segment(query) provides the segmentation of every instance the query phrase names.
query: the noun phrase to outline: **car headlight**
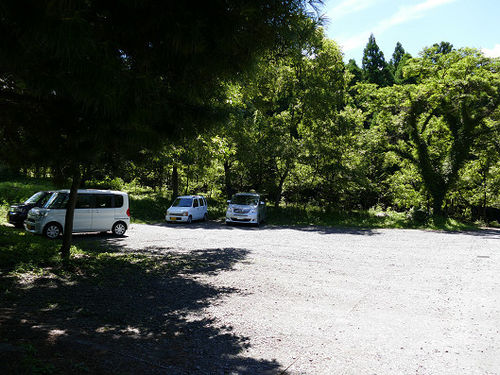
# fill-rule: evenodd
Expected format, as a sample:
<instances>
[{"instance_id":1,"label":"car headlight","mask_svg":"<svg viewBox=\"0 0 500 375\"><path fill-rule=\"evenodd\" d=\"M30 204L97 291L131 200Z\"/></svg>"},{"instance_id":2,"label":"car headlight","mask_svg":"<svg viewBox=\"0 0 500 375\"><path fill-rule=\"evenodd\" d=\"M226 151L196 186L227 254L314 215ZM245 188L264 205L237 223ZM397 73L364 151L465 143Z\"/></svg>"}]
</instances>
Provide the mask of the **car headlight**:
<instances>
[{"instance_id":1,"label":"car headlight","mask_svg":"<svg viewBox=\"0 0 500 375\"><path fill-rule=\"evenodd\" d=\"M170 213L167 209L166 214L166 215L170 215Z\"/></svg>"},{"instance_id":2,"label":"car headlight","mask_svg":"<svg viewBox=\"0 0 500 375\"><path fill-rule=\"evenodd\" d=\"M184 216L188 216L188 212L183 212L182 215Z\"/></svg>"},{"instance_id":3,"label":"car headlight","mask_svg":"<svg viewBox=\"0 0 500 375\"><path fill-rule=\"evenodd\" d=\"M227 210L228 213L230 213L234 210L230 207L228 207Z\"/></svg>"},{"instance_id":4,"label":"car headlight","mask_svg":"<svg viewBox=\"0 0 500 375\"><path fill-rule=\"evenodd\" d=\"M250 213L256 213L257 211L257 209L253 208L255 209L251 209Z\"/></svg>"}]
</instances>

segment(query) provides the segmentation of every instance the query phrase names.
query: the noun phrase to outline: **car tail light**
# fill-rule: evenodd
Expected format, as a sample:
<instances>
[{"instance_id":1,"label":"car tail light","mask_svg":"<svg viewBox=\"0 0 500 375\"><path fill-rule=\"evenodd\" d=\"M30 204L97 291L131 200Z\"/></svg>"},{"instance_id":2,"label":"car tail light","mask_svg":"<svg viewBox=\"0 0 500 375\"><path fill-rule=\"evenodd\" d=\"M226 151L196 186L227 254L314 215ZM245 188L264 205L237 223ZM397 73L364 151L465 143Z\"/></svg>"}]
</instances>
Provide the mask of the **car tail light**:
<instances>
[{"instance_id":1,"label":"car tail light","mask_svg":"<svg viewBox=\"0 0 500 375\"><path fill-rule=\"evenodd\" d=\"M130 217L130 208L128 208L126 212L127 216Z\"/></svg>"}]
</instances>

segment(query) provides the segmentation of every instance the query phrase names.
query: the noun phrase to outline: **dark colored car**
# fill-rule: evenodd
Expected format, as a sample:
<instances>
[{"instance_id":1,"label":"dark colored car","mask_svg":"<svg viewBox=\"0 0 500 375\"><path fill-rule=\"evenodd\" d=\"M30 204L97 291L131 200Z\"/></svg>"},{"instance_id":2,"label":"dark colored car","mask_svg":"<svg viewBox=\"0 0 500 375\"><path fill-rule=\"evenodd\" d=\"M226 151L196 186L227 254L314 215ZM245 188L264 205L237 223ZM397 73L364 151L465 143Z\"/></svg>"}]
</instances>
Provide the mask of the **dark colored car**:
<instances>
[{"instance_id":1,"label":"dark colored car","mask_svg":"<svg viewBox=\"0 0 500 375\"><path fill-rule=\"evenodd\" d=\"M18 227L23 227L23 223L27 216L29 210L35 207L41 207L46 204L53 192L49 191L40 191L33 195L23 203L11 205L8 212L7 216L8 222Z\"/></svg>"}]
</instances>

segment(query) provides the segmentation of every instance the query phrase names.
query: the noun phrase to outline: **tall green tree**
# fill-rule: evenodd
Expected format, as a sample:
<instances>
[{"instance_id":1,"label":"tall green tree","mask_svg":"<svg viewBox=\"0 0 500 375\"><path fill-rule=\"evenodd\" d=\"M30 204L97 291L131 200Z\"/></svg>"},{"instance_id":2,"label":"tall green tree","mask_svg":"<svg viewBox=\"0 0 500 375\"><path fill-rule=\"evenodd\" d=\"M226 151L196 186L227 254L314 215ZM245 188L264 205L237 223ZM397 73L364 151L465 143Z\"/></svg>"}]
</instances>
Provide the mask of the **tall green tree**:
<instances>
[{"instance_id":1,"label":"tall green tree","mask_svg":"<svg viewBox=\"0 0 500 375\"><path fill-rule=\"evenodd\" d=\"M487 120L498 113L500 100L500 60L485 58L481 52L471 49L460 49L444 54L436 54L423 51L422 58L410 60L408 74L416 77L417 83L412 85L396 86L381 89L378 93L382 102L378 104L384 109L379 112L377 121L384 134L387 148L402 158L410 161L417 167L426 189L432 198L433 211L435 215L443 215L443 203L447 194L457 181L459 173L464 165L471 157L471 149L474 142L481 134L491 132L492 122Z\"/></svg>"},{"instance_id":2,"label":"tall green tree","mask_svg":"<svg viewBox=\"0 0 500 375\"><path fill-rule=\"evenodd\" d=\"M402 44L398 41L389 64L392 72L394 74L398 68L399 64L403 58L406 52L402 46Z\"/></svg>"},{"instance_id":3,"label":"tall green tree","mask_svg":"<svg viewBox=\"0 0 500 375\"><path fill-rule=\"evenodd\" d=\"M393 78L383 53L378 46L375 38L373 34L371 34L363 53L362 66L364 81L370 83L374 83L382 87L393 85Z\"/></svg>"}]
</instances>

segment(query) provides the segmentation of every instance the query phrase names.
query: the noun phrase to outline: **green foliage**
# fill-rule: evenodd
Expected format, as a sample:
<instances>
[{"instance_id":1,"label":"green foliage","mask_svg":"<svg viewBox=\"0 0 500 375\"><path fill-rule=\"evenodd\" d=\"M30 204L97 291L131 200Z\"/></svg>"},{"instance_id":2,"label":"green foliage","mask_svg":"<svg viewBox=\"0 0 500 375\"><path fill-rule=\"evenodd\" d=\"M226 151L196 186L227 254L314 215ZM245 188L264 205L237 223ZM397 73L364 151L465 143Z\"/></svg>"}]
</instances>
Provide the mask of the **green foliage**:
<instances>
[{"instance_id":1,"label":"green foliage","mask_svg":"<svg viewBox=\"0 0 500 375\"><path fill-rule=\"evenodd\" d=\"M23 178L23 179L16 178L11 181L0 181L0 206L23 202L36 192L46 190L54 190L55 188L53 184L50 180L44 179ZM4 218L3 214L0 220Z\"/></svg>"},{"instance_id":2,"label":"green foliage","mask_svg":"<svg viewBox=\"0 0 500 375\"><path fill-rule=\"evenodd\" d=\"M471 150L474 141L482 132L490 132L487 119L498 111L500 83L498 60L493 60L486 58L476 50L464 49L443 54L437 54L424 52L421 59L411 59L406 66L408 77L415 77L417 84L398 86L380 89L375 96L381 110L377 112L377 129L383 133L385 138L385 149L411 162L417 167L427 192L432 196L434 214L442 215L442 206L447 193L455 186L461 169L470 158Z\"/></svg>"},{"instance_id":3,"label":"green foliage","mask_svg":"<svg viewBox=\"0 0 500 375\"><path fill-rule=\"evenodd\" d=\"M291 2L298 18L290 19L290 27L275 25L283 40L275 51L258 47L247 56L240 56L238 46L224 36L223 41L229 43L229 50L217 46L215 56L223 60L220 67L208 58L204 44L190 36L158 36L138 33L137 40L148 36L171 47L180 60L160 66L152 62L167 63L163 48L152 42L150 61L135 44L103 61L107 69L121 69L95 98L87 96L104 83L92 87L84 86L69 97L65 81L56 80L57 104L65 109L56 120L52 93L43 82L33 82L26 92L42 90L37 102L13 102L3 97L5 123L0 126L0 137L8 141L2 166L7 162L14 144L25 146L47 132L48 127L62 119L68 124L79 117L83 125L56 129L54 138L29 150L24 167L16 165L8 171L29 176L50 176L68 188L69 157L74 148L86 187L107 188L129 191L133 222L160 222L174 195L202 193L211 200L209 217L223 218L226 198L238 191L257 190L279 211L281 205L326 207L339 211L365 211L375 206L403 212L422 209L438 216L449 214L456 218L473 220L479 208L500 205L499 156L499 59L486 59L478 50L466 49L455 50L450 43L443 42L424 49L418 58L412 58L398 41L388 65L372 34L368 40L361 70L353 59L344 65L339 47L325 37L316 20L303 16L303 2ZM42 169L32 163L38 146L44 152L49 149L62 156ZM104 51L91 40L81 48L70 45L66 53L90 53L90 59L97 58ZM15 75L1 89L3 94L18 94L25 83ZM79 41L92 26L83 15L82 29L73 29L73 21L67 23ZM93 68L88 73L68 72L78 84L87 74L102 74ZM276 42L265 25L260 24L268 47ZM54 58L64 66L73 68L80 60L68 62L58 55ZM9 204L27 194L7 191ZM243 57L231 67L225 52ZM68 42L70 35L47 41L50 50L54 41ZM11 69L16 68L3 56L0 63ZM90 144L101 150L95 158L85 156L95 152ZM58 20L47 35L62 27ZM113 140L109 149L98 142ZM185 10L184 5L175 5L182 15ZM215 30L203 40L208 40L221 30ZM27 35L31 39L38 24ZM191 46L183 52L178 45ZM45 50L42 60L51 58ZM133 3L129 11L142 5ZM138 68L145 76L135 75Z\"/></svg>"}]
</instances>

